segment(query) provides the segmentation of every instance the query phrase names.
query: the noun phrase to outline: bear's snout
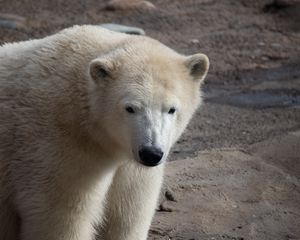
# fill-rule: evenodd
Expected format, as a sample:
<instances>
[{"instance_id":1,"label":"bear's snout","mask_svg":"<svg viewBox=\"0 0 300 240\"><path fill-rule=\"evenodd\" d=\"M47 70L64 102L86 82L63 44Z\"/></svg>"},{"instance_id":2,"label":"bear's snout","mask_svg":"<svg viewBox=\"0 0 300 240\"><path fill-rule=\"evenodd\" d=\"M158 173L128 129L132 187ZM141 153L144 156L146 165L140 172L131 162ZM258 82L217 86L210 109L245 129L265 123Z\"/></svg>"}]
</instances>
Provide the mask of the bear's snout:
<instances>
[{"instance_id":1,"label":"bear's snout","mask_svg":"<svg viewBox=\"0 0 300 240\"><path fill-rule=\"evenodd\" d=\"M156 166L161 163L161 160L164 154L160 148L151 146L143 146L139 151L139 155L140 161L143 165L147 166L152 167Z\"/></svg>"}]
</instances>

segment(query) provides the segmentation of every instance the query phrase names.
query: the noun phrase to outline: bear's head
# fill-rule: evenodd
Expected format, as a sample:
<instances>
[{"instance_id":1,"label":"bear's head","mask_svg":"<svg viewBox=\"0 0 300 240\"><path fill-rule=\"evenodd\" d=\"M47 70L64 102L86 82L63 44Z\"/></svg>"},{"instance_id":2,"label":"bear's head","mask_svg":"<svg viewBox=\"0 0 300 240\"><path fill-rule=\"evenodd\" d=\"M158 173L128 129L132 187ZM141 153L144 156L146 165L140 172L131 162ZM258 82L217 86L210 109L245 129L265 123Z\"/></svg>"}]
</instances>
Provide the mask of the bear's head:
<instances>
[{"instance_id":1,"label":"bear's head","mask_svg":"<svg viewBox=\"0 0 300 240\"><path fill-rule=\"evenodd\" d=\"M113 50L92 60L89 66L89 74L92 86L92 111L104 134L116 143L115 151L122 151L128 158L133 159L147 166L155 166L165 161L172 146L182 133L201 101L201 95L200 86L209 69L209 60L204 54L198 54L187 56L181 55L157 41L144 37L137 37L132 40Z\"/></svg>"}]
</instances>

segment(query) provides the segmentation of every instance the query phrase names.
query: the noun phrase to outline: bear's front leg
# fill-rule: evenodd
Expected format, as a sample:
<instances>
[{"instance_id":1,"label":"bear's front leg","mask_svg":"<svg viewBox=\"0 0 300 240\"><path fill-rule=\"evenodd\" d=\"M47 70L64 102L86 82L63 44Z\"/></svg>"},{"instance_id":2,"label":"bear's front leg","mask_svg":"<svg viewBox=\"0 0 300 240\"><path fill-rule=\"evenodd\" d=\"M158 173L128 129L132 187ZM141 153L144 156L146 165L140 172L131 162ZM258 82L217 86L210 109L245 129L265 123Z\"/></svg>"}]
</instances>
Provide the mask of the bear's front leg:
<instances>
[{"instance_id":1,"label":"bear's front leg","mask_svg":"<svg viewBox=\"0 0 300 240\"><path fill-rule=\"evenodd\" d=\"M20 239L23 240L90 240L94 239L94 230L91 221L83 215L78 213L72 213L64 209L55 209L51 208L44 212L39 210L37 212L22 218Z\"/></svg>"},{"instance_id":2,"label":"bear's front leg","mask_svg":"<svg viewBox=\"0 0 300 240\"><path fill-rule=\"evenodd\" d=\"M151 223L152 218L154 214L162 182L164 164L151 168L142 166L134 162L128 162L119 168L116 173L108 193L106 218L106 224L103 228L103 233L99 234L102 235L104 240L146 240Z\"/></svg>"},{"instance_id":3,"label":"bear's front leg","mask_svg":"<svg viewBox=\"0 0 300 240\"><path fill-rule=\"evenodd\" d=\"M63 191L57 187L51 190L54 192L37 191L30 195L22 196L23 201L18 200L19 209L21 220L21 240L94 240L96 231L95 231L94 227L101 223L104 213L104 200L113 178L114 171L100 178L93 185L76 182L76 184L70 184L68 188L63 188ZM42 189L37 187L35 190Z\"/></svg>"}]
</instances>

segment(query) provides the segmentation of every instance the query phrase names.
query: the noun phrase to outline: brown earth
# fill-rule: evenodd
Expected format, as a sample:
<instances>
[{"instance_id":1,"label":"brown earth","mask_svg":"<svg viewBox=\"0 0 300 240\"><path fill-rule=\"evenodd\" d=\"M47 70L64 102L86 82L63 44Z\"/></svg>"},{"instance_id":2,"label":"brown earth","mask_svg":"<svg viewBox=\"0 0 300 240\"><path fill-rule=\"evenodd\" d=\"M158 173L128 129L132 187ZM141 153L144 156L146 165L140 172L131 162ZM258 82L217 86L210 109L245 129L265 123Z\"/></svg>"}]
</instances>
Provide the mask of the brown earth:
<instances>
[{"instance_id":1,"label":"brown earth","mask_svg":"<svg viewBox=\"0 0 300 240\"><path fill-rule=\"evenodd\" d=\"M204 104L196 114L183 137L174 148L169 160L177 160L168 163L165 185L162 193L168 192L167 199L175 198L176 202L168 200L162 195L160 209L156 214L150 233L149 239L187 239L191 240L218 239L238 239L277 240L300 239L300 2L296 0L238 0L184 0L153 0L156 9L137 9L110 11L105 9L106 1L86 0L38 0L0 0L0 12L25 17L16 29L0 27L0 42L16 41L45 36L71 25L82 24L120 23L144 28L147 35L155 38L185 54L203 52L209 56L211 61L211 69L204 87L205 97Z\"/></svg>"}]
</instances>

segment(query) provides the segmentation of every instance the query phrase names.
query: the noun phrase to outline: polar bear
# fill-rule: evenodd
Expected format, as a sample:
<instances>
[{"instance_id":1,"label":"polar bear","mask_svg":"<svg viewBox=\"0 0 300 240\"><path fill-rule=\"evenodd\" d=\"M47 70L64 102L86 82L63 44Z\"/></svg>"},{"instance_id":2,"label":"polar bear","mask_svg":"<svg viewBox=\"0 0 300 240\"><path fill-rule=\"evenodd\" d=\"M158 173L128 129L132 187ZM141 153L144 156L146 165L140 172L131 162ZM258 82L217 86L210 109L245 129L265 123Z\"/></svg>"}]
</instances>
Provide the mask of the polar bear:
<instances>
[{"instance_id":1,"label":"polar bear","mask_svg":"<svg viewBox=\"0 0 300 240\"><path fill-rule=\"evenodd\" d=\"M145 240L155 209L162 181L165 162L171 147L182 133L200 102L201 97L200 86L207 73L209 65L208 58L202 54L187 56L181 55L157 41L144 36L135 36L118 33L94 26L85 25L69 28L47 38L3 45L0 49L0 239L11 240L90 240L96 237L95 226L101 226L98 239L113 240Z\"/></svg>"}]
</instances>

